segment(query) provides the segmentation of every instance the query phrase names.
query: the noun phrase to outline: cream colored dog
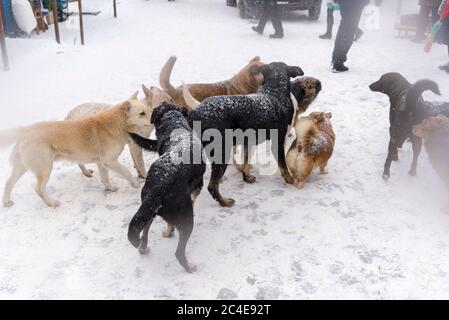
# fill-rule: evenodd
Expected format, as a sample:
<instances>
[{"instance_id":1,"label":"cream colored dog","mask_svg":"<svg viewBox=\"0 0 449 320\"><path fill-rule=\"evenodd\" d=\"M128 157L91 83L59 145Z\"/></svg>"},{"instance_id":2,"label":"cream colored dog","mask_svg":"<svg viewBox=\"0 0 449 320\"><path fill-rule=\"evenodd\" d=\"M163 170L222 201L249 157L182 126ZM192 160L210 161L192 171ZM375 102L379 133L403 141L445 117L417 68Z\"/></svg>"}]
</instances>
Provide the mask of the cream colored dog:
<instances>
[{"instance_id":1,"label":"cream colored dog","mask_svg":"<svg viewBox=\"0 0 449 320\"><path fill-rule=\"evenodd\" d=\"M172 99L167 93L160 89L155 87L147 88L144 84L142 87L145 97L142 101L147 107L147 113L148 119L151 119L152 110L164 102L174 103ZM101 103L86 103L76 107L70 111L65 120L71 120L80 119L84 117L93 115L112 107L112 105ZM132 139L129 139L128 145L133 162L139 178L145 178L146 174L145 166L143 158L142 149L136 145ZM151 127L139 128L134 132L148 139L153 129L152 125ZM83 174L87 177L92 177L93 171L88 169L83 164L78 164ZM130 99L137 99L138 93L137 91Z\"/></svg>"},{"instance_id":2,"label":"cream colored dog","mask_svg":"<svg viewBox=\"0 0 449 320\"><path fill-rule=\"evenodd\" d=\"M3 205L10 208L14 203L10 198L13 187L26 171L32 171L37 179L36 192L49 207L58 207L60 202L49 197L46 191L46 186L52 170L54 161L61 160L66 160L80 164L93 163L97 164L102 182L108 191L117 191L116 187L112 186L109 180L108 170L111 170L127 180L134 187L139 187L139 183L126 168L119 163L117 159L129 141L128 132L136 132L140 129L151 125L148 115L148 109L146 105L136 99L132 99L93 115L79 120L53 121L39 123L26 127L21 127L0 132L0 147L16 143L10 158L13 168L12 172L5 186L3 198Z\"/></svg>"}]
</instances>

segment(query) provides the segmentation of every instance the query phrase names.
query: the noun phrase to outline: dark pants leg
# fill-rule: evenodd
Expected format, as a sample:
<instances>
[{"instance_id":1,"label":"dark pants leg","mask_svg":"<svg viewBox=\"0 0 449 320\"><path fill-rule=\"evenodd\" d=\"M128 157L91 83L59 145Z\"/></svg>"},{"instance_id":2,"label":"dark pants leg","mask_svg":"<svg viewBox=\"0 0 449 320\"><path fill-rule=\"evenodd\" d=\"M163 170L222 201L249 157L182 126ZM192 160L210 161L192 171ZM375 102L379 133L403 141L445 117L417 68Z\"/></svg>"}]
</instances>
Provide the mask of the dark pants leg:
<instances>
[{"instance_id":1,"label":"dark pants leg","mask_svg":"<svg viewBox=\"0 0 449 320\"><path fill-rule=\"evenodd\" d=\"M276 35L283 35L284 33L283 27L281 19L281 13L279 9L276 1L273 1L272 3L270 13L271 11L271 21Z\"/></svg>"},{"instance_id":2,"label":"dark pants leg","mask_svg":"<svg viewBox=\"0 0 449 320\"><path fill-rule=\"evenodd\" d=\"M335 42L335 45L332 60L334 64L338 64L343 63L347 60L347 55L354 41L355 34L359 24L363 10L365 5L359 0L340 0L340 9L342 18Z\"/></svg>"},{"instance_id":3,"label":"dark pants leg","mask_svg":"<svg viewBox=\"0 0 449 320\"><path fill-rule=\"evenodd\" d=\"M262 33L269 18L270 19L271 19L272 24L276 34L283 35L283 28L281 20L281 16L280 11L277 5L277 2L272 0L268 0L263 2L263 8L259 23L257 27L257 29Z\"/></svg>"},{"instance_id":4,"label":"dark pants leg","mask_svg":"<svg viewBox=\"0 0 449 320\"><path fill-rule=\"evenodd\" d=\"M327 29L326 34L331 35L332 35L334 22L334 9L327 9Z\"/></svg>"},{"instance_id":5,"label":"dark pants leg","mask_svg":"<svg viewBox=\"0 0 449 320\"><path fill-rule=\"evenodd\" d=\"M425 38L425 33L429 19L429 15L430 15L432 11L432 7L426 6L421 6L420 12L419 15L419 22L417 27L416 38L421 39Z\"/></svg>"}]
</instances>

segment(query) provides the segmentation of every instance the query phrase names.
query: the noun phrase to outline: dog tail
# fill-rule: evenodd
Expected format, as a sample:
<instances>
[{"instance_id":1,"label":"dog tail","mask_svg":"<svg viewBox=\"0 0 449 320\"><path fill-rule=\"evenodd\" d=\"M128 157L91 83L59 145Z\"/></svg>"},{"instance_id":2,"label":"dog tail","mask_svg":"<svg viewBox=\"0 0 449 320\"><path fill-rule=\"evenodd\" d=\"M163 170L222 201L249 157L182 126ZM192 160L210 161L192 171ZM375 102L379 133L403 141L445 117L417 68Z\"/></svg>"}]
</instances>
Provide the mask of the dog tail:
<instances>
[{"instance_id":1,"label":"dog tail","mask_svg":"<svg viewBox=\"0 0 449 320\"><path fill-rule=\"evenodd\" d=\"M187 86L183 82L182 86L183 92L183 96L187 106L193 110L193 109L197 108L200 104L201 103L192 96L190 91Z\"/></svg>"},{"instance_id":2,"label":"dog tail","mask_svg":"<svg viewBox=\"0 0 449 320\"><path fill-rule=\"evenodd\" d=\"M406 98L406 106L407 110L415 110L417 107L418 101L423 93L424 92L429 90L433 92L433 93L437 95L441 95L439 87L437 83L433 81L428 79L423 79L425 80L420 80L415 83L408 92Z\"/></svg>"},{"instance_id":3,"label":"dog tail","mask_svg":"<svg viewBox=\"0 0 449 320\"><path fill-rule=\"evenodd\" d=\"M14 144L19 138L23 130L22 126L17 128L1 130L0 131L0 148L5 148L12 144Z\"/></svg>"},{"instance_id":4,"label":"dog tail","mask_svg":"<svg viewBox=\"0 0 449 320\"><path fill-rule=\"evenodd\" d=\"M152 220L156 215L158 211L162 204L160 198L149 195L145 199L138 211L134 216L131 221L128 228L128 239L135 248L139 248L141 241L140 234L144 229Z\"/></svg>"},{"instance_id":5,"label":"dog tail","mask_svg":"<svg viewBox=\"0 0 449 320\"><path fill-rule=\"evenodd\" d=\"M161 71L159 80L161 88L173 98L173 99L176 98L177 93L176 88L171 85L170 80L172 71L175 63L177 59L176 56L171 56L164 65Z\"/></svg>"},{"instance_id":6,"label":"dog tail","mask_svg":"<svg viewBox=\"0 0 449 320\"><path fill-rule=\"evenodd\" d=\"M158 144L157 140L147 139L139 135L134 133L128 132L129 135L137 145L143 149L144 149L151 152L157 152L158 150Z\"/></svg>"}]
</instances>

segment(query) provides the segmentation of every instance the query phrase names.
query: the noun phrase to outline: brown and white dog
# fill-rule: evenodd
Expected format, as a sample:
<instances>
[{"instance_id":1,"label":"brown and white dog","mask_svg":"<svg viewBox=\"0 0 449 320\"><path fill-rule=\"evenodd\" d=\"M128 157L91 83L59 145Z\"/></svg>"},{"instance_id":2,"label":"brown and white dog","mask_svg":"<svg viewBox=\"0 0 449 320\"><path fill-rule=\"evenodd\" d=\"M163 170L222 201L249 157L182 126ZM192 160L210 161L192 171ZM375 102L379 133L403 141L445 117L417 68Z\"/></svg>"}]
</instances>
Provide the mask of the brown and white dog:
<instances>
[{"instance_id":1,"label":"brown and white dog","mask_svg":"<svg viewBox=\"0 0 449 320\"><path fill-rule=\"evenodd\" d=\"M312 112L309 116L305 116L298 119L296 123L295 129L297 137L287 154L286 161L288 167L294 178L294 185L298 188L303 188L306 181L315 167L320 167L320 174L327 174L327 164L332 155L335 142L335 135L330 120L333 114L321 112Z\"/></svg>"},{"instance_id":2,"label":"brown and white dog","mask_svg":"<svg viewBox=\"0 0 449 320\"><path fill-rule=\"evenodd\" d=\"M108 191L117 191L116 187L112 186L109 180L108 170L111 170L128 181L134 187L139 187L139 183L131 174L126 167L122 166L117 160L129 140L128 132L134 132L144 127L150 126L151 122L147 115L148 110L146 105L137 100L129 100L91 116L76 120L55 121L41 122L33 125L6 130L0 132L0 148L15 144L10 157L13 169L4 189L3 203L7 208L15 203L11 200L12 189L17 182L27 171L31 171L37 179L36 192L49 207L58 207L60 202L51 198L47 193L46 186L51 174L54 161L64 160L80 164L94 163L98 166L102 183Z\"/></svg>"},{"instance_id":3,"label":"brown and white dog","mask_svg":"<svg viewBox=\"0 0 449 320\"><path fill-rule=\"evenodd\" d=\"M171 97L162 90L156 87L147 88L144 84L142 87L145 97L142 101L147 107L147 115L148 119L151 119L151 115L154 109L164 102L172 103L173 101ZM84 117L93 115L112 107L110 104L98 103L86 103L81 105L80 105L71 110L65 119L70 120L80 119ZM145 166L143 158L142 149L136 145L130 138L128 145L133 162L139 178L145 178L146 174ZM148 138L153 130L152 126L148 127L144 127L140 128L135 132L144 137ZM79 166L83 174L87 177L92 177L93 171L86 168L84 165L80 164ZM137 99L138 95L136 91L130 99Z\"/></svg>"},{"instance_id":4,"label":"brown and white dog","mask_svg":"<svg viewBox=\"0 0 449 320\"><path fill-rule=\"evenodd\" d=\"M228 80L215 83L202 83L186 84L187 89L188 89L196 101L201 102L207 98L213 96L229 95L248 94L255 93L260 87L264 80L263 76L258 70L259 67L265 64L260 61L260 57L255 57L237 74ZM177 58L173 56L168 59L168 60L163 67L160 74L160 87L170 95L176 105L186 107L191 109L184 99L182 85L176 88L171 85L170 79L173 68Z\"/></svg>"},{"instance_id":5,"label":"brown and white dog","mask_svg":"<svg viewBox=\"0 0 449 320\"><path fill-rule=\"evenodd\" d=\"M449 119L443 115L439 115L434 117L430 117L424 120L421 124L414 126L413 130L413 134L424 139L424 143L431 162L435 170L446 185L449 198ZM442 211L449 214L449 204L442 209Z\"/></svg>"}]
</instances>

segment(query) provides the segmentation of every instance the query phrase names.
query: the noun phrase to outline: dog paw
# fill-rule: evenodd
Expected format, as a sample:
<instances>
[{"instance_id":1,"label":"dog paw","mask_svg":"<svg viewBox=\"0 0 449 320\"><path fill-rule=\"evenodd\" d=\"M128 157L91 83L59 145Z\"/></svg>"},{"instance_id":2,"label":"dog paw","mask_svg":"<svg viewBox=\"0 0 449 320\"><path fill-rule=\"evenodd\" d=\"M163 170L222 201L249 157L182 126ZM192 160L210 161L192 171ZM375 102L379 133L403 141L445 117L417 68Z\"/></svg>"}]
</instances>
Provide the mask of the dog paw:
<instances>
[{"instance_id":1,"label":"dog paw","mask_svg":"<svg viewBox=\"0 0 449 320\"><path fill-rule=\"evenodd\" d=\"M60 206L62 204L57 200L51 200L47 202L48 207L56 208Z\"/></svg>"},{"instance_id":2,"label":"dog paw","mask_svg":"<svg viewBox=\"0 0 449 320\"><path fill-rule=\"evenodd\" d=\"M398 155L393 155L392 157L392 161L396 161L395 162L399 161L399 159Z\"/></svg>"},{"instance_id":3,"label":"dog paw","mask_svg":"<svg viewBox=\"0 0 449 320\"><path fill-rule=\"evenodd\" d=\"M410 170L409 173L410 176L416 176L417 175L416 170Z\"/></svg>"},{"instance_id":4,"label":"dog paw","mask_svg":"<svg viewBox=\"0 0 449 320\"><path fill-rule=\"evenodd\" d=\"M329 173L327 168L320 170L320 174L325 175L327 175Z\"/></svg>"},{"instance_id":5,"label":"dog paw","mask_svg":"<svg viewBox=\"0 0 449 320\"><path fill-rule=\"evenodd\" d=\"M146 255L150 252L150 248L146 247L147 248L139 248L139 253L142 255Z\"/></svg>"},{"instance_id":6,"label":"dog paw","mask_svg":"<svg viewBox=\"0 0 449 320\"><path fill-rule=\"evenodd\" d=\"M3 200L4 207L12 207L14 205L14 201L10 200L5 200L4 202Z\"/></svg>"},{"instance_id":7,"label":"dog paw","mask_svg":"<svg viewBox=\"0 0 449 320\"><path fill-rule=\"evenodd\" d=\"M88 170L83 172L83 175L89 178L92 178L93 176L94 171L90 169Z\"/></svg>"},{"instance_id":8,"label":"dog paw","mask_svg":"<svg viewBox=\"0 0 449 320\"><path fill-rule=\"evenodd\" d=\"M114 192L118 191L118 187L117 187L110 185L108 186L106 186L105 189L106 192Z\"/></svg>"},{"instance_id":9,"label":"dog paw","mask_svg":"<svg viewBox=\"0 0 449 320\"><path fill-rule=\"evenodd\" d=\"M235 204L235 200L231 198L223 198L221 202L220 203L221 206L226 207L231 207Z\"/></svg>"},{"instance_id":10,"label":"dog paw","mask_svg":"<svg viewBox=\"0 0 449 320\"><path fill-rule=\"evenodd\" d=\"M297 189L303 189L305 185L305 182L303 181L298 181L300 182L295 182L294 185Z\"/></svg>"},{"instance_id":11,"label":"dog paw","mask_svg":"<svg viewBox=\"0 0 449 320\"><path fill-rule=\"evenodd\" d=\"M197 271L198 270L196 266L194 265L187 265L189 266L185 267L185 270L189 273L193 273Z\"/></svg>"},{"instance_id":12,"label":"dog paw","mask_svg":"<svg viewBox=\"0 0 449 320\"><path fill-rule=\"evenodd\" d=\"M384 173L383 176L383 180L388 181L390 177L390 174Z\"/></svg>"},{"instance_id":13,"label":"dog paw","mask_svg":"<svg viewBox=\"0 0 449 320\"><path fill-rule=\"evenodd\" d=\"M284 176L284 178L285 182L289 184L293 184L294 180L291 176Z\"/></svg>"},{"instance_id":14,"label":"dog paw","mask_svg":"<svg viewBox=\"0 0 449 320\"><path fill-rule=\"evenodd\" d=\"M256 177L252 175L245 175L243 178L244 181L251 184L256 182Z\"/></svg>"}]
</instances>

